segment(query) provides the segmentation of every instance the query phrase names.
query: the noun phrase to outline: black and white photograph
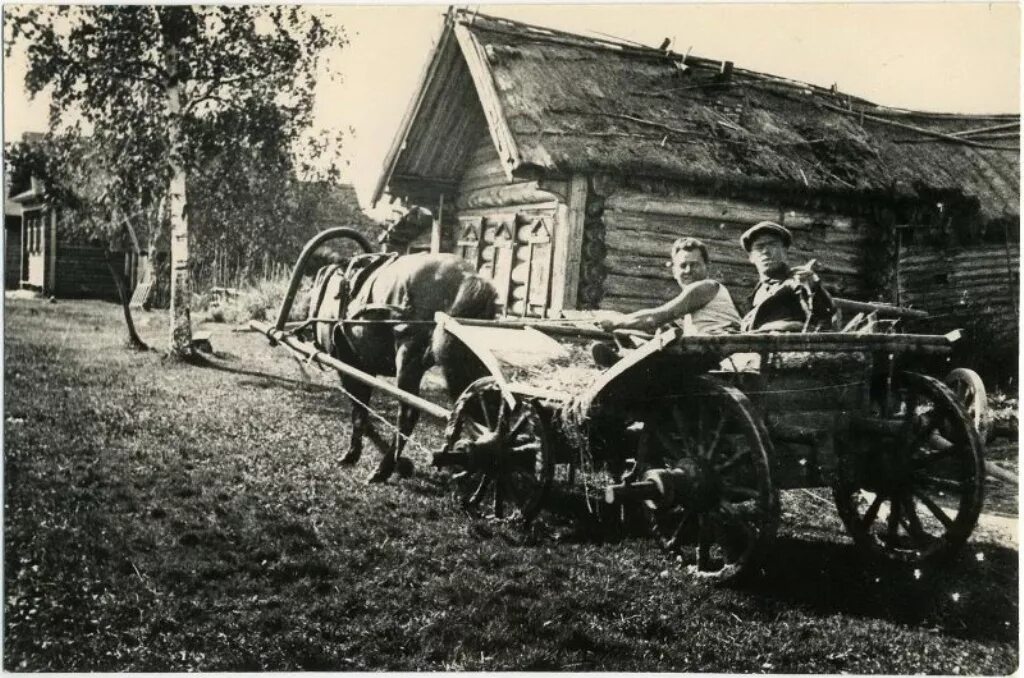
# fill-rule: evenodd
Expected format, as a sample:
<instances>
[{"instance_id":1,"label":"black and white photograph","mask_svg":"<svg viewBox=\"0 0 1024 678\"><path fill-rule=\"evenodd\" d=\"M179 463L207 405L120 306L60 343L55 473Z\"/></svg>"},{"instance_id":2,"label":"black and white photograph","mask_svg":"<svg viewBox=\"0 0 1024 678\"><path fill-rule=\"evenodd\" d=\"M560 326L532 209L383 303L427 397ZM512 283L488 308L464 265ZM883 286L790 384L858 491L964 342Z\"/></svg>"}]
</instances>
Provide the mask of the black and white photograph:
<instances>
[{"instance_id":1,"label":"black and white photograph","mask_svg":"<svg viewBox=\"0 0 1024 678\"><path fill-rule=\"evenodd\" d=\"M2 669L6 672L480 672L737 674L1012 675L1019 669L1019 495L1021 5L1016 2L680 3L447 5L429 1L412 4L3 4L3 546Z\"/></svg>"}]
</instances>

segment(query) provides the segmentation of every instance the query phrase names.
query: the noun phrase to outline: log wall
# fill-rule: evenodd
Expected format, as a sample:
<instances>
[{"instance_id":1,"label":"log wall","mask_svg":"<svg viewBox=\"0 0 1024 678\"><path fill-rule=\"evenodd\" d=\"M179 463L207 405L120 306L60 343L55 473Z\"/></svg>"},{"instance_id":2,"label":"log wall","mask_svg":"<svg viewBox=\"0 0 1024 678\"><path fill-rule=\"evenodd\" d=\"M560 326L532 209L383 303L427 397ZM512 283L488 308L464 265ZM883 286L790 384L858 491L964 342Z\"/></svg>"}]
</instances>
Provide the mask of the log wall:
<instances>
[{"instance_id":1,"label":"log wall","mask_svg":"<svg viewBox=\"0 0 1024 678\"><path fill-rule=\"evenodd\" d=\"M915 246L900 248L898 282L900 303L928 311L933 316L922 324L933 331L945 332L953 328L968 328L983 327L986 335L982 340L1015 345L1018 337L1019 289L1019 243L1009 246L987 244L953 250L941 250L933 247Z\"/></svg>"},{"instance_id":2,"label":"log wall","mask_svg":"<svg viewBox=\"0 0 1024 678\"><path fill-rule=\"evenodd\" d=\"M640 191L619 190L605 197L602 215L605 251L604 266L606 274L602 307L622 311L663 303L679 291L668 266L671 243L678 237L689 236L701 239L708 247L711 260L711 276L726 284L742 314L748 307L748 295L757 282L756 273L739 243L739 236L755 222L769 220L783 224L793 232L794 243L790 250L790 263L801 264L815 257L823 267L823 277L828 288L837 296L863 298L869 294L863 264L867 233L865 225L848 216L826 213L812 213L784 205L765 205L724 198L707 198L680 192L669 195L654 195Z\"/></svg>"}]
</instances>

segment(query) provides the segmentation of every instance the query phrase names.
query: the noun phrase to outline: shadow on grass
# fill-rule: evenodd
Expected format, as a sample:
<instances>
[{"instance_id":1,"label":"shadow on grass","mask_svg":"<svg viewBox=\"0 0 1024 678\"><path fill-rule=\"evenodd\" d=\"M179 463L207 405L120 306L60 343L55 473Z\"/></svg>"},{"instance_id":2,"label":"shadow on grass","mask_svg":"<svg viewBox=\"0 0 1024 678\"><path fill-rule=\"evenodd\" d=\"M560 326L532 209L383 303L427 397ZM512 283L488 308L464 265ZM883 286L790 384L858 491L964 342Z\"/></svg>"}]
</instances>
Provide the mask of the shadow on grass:
<instances>
[{"instance_id":1,"label":"shadow on grass","mask_svg":"<svg viewBox=\"0 0 1024 678\"><path fill-rule=\"evenodd\" d=\"M743 586L747 592L809 607L822 616L845 614L891 621L900 624L926 627L934 632L966 639L1009 642L1017 638L1017 551L999 546L985 544L983 560L976 557L979 552L969 548L948 564L918 567L879 562L867 558L853 545L785 536L779 538L767 557L763 576Z\"/></svg>"},{"instance_id":2,"label":"shadow on grass","mask_svg":"<svg viewBox=\"0 0 1024 678\"><path fill-rule=\"evenodd\" d=\"M191 358L190 363L194 366L242 376L253 377L252 381L247 380L239 382L241 385L265 388L273 386L286 387L314 394L323 394L336 393L337 389L333 387L251 370L228 366L220 363L215 360L202 356Z\"/></svg>"}]
</instances>

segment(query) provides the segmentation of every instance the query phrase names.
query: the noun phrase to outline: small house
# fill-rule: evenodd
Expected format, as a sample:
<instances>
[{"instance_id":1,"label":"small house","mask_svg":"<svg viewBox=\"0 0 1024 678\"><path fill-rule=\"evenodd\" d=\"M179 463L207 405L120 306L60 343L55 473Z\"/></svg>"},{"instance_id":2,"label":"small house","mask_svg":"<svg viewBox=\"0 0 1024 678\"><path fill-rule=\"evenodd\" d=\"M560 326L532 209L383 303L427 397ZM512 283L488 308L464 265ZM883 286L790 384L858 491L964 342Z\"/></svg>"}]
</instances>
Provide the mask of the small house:
<instances>
[{"instance_id":1,"label":"small house","mask_svg":"<svg viewBox=\"0 0 1024 678\"><path fill-rule=\"evenodd\" d=\"M55 209L47 203L44 186L33 177L28 188L9 199L21 209L20 255L20 287L36 291L48 296L90 298L118 300L117 289L107 263L108 250L103 243L86 241L70 234L71 220L76 217L72 211ZM11 254L8 248L8 265Z\"/></svg>"}]
</instances>

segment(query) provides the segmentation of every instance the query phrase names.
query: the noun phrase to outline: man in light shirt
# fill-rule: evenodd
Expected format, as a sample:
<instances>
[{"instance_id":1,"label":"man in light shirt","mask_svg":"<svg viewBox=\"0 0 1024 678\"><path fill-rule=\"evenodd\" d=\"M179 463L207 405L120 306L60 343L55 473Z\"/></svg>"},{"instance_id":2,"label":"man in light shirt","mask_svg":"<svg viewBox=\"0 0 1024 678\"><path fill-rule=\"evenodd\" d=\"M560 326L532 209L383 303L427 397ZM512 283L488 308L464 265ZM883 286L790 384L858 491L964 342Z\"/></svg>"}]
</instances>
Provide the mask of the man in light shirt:
<instances>
[{"instance_id":1,"label":"man in light shirt","mask_svg":"<svg viewBox=\"0 0 1024 678\"><path fill-rule=\"evenodd\" d=\"M600 320L599 325L606 331L621 329L636 329L652 332L667 324L673 323L682 328L685 335L730 333L737 331L740 323L740 317L729 293L724 285L708 277L709 258L707 248L700 240L684 236L673 243L671 253L671 264L673 276L680 287L680 292L675 298L657 307L638 310L624 316ZM612 364L620 357L614 346L606 343L596 343L592 350L596 362L603 367Z\"/></svg>"}]
</instances>

